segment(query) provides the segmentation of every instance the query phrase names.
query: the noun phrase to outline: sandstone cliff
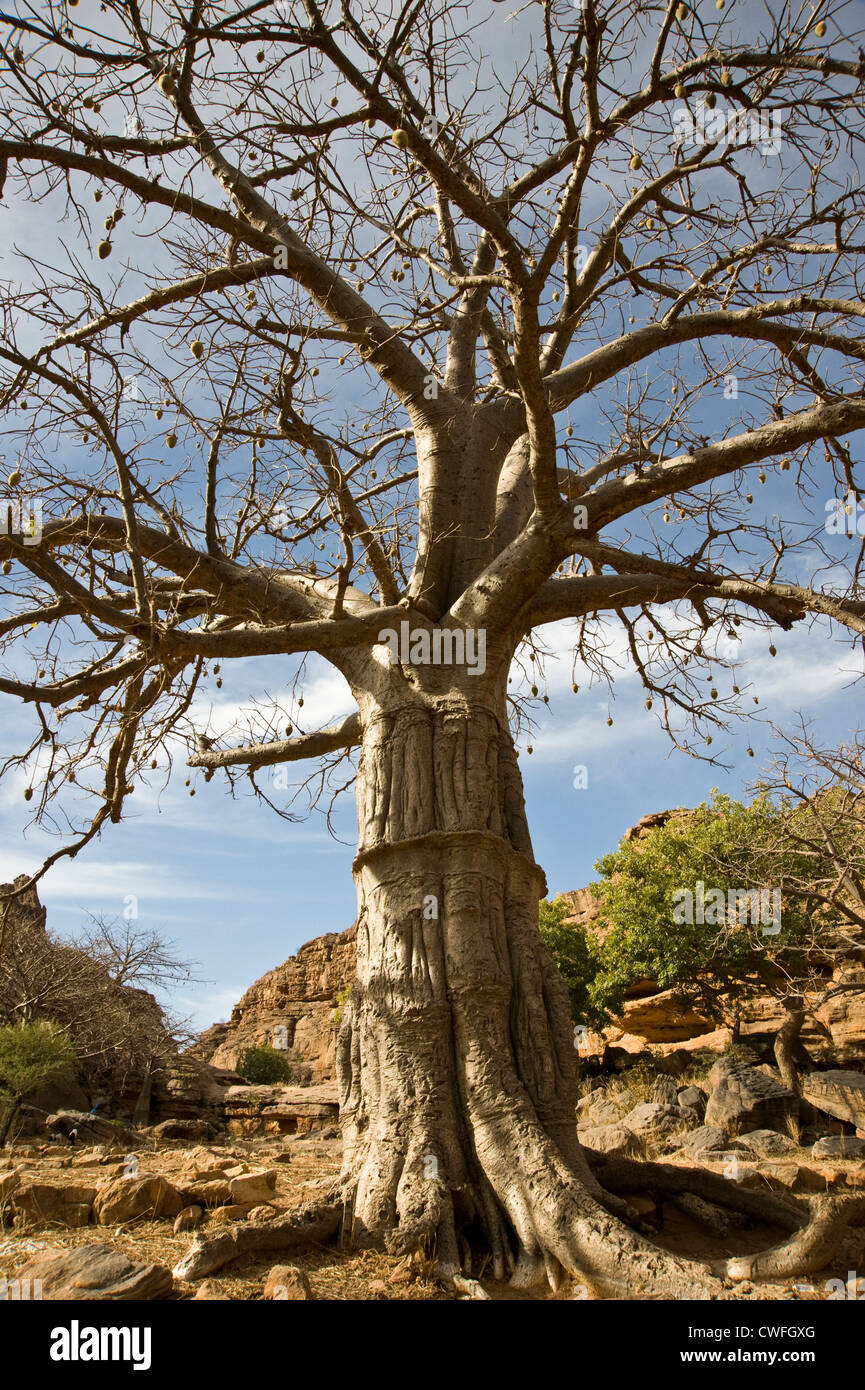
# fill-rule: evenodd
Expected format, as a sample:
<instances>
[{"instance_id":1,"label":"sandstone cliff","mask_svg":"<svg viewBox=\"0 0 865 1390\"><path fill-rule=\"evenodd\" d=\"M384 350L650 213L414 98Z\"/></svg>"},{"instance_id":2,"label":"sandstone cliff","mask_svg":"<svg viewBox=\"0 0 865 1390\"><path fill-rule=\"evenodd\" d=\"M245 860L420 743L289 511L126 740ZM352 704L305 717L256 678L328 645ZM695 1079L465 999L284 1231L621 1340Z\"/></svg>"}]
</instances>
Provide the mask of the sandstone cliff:
<instances>
[{"instance_id":1,"label":"sandstone cliff","mask_svg":"<svg viewBox=\"0 0 865 1390\"><path fill-rule=\"evenodd\" d=\"M355 925L343 932L326 934L303 945L297 953L262 977L251 986L233 1010L228 1024L215 1024L200 1036L193 1050L195 1055L217 1067L234 1068L246 1047L268 1043L274 1046L277 1028L285 1027L289 1059L299 1064L299 1075L316 1083L331 1079L334 1074L334 1017L339 995L349 987L355 971Z\"/></svg>"}]
</instances>

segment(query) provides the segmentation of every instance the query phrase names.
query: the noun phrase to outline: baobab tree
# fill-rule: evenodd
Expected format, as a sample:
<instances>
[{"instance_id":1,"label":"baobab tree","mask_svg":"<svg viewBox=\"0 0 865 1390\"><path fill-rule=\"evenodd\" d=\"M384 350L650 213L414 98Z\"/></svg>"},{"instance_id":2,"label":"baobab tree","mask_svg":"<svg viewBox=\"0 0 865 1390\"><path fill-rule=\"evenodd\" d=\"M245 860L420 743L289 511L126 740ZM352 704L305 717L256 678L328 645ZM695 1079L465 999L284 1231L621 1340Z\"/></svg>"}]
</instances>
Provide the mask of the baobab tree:
<instances>
[{"instance_id":1,"label":"baobab tree","mask_svg":"<svg viewBox=\"0 0 865 1390\"><path fill-rule=\"evenodd\" d=\"M601 1186L576 1139L574 1054L566 991L538 936L538 901L546 889L526 821L508 680L538 627L571 618L575 656L604 674L606 633L619 623L647 698L681 747L698 755L745 697L738 686L706 694L706 663L728 675L717 638L747 624L784 628L816 614L857 639L865 633L856 544L828 538L808 507L836 495L859 499L848 435L865 426L861 284L863 198L854 172L862 138L862 64L844 6L536 2L524 5L285 0L277 4L25 1L3 23L5 204L22 245L4 273L2 401L11 466L3 557L7 667L0 689L34 710L34 739L6 768L27 767L32 811L65 833L56 855L73 855L121 815L130 792L164 770L179 736L190 736L189 767L231 779L302 759L357 757L359 964L337 1042L345 1150L339 1206L348 1238L403 1249L432 1245L442 1277L459 1281L486 1252L494 1275L523 1285L571 1274L602 1296L716 1295L723 1285L707 1270L655 1248L629 1226L627 1203ZM194 701L234 658L266 658L319 654L347 680L357 711L332 728L263 701L264 736L233 747L193 723ZM763 1201L719 1182L720 1201Z\"/></svg>"}]
</instances>

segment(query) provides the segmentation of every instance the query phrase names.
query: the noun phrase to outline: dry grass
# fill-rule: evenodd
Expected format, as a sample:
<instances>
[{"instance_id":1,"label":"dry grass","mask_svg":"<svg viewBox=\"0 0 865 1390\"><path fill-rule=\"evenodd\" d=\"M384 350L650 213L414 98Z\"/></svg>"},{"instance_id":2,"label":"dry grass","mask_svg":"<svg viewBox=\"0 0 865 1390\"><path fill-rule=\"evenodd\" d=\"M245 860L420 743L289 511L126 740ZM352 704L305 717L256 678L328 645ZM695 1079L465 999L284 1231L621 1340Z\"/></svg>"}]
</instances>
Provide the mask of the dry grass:
<instances>
[{"instance_id":1,"label":"dry grass","mask_svg":"<svg viewBox=\"0 0 865 1390\"><path fill-rule=\"evenodd\" d=\"M239 1260L207 1280L217 1296L232 1301L261 1301L267 1275L273 1266L286 1261L300 1266L308 1276L315 1300L344 1301L447 1301L452 1297L431 1279L431 1265L373 1251L342 1251L332 1246L310 1246L283 1256L276 1251ZM175 1235L172 1222L143 1220L118 1228L90 1226L74 1230L50 1223L0 1232L0 1276L12 1279L39 1250L68 1249L97 1242L109 1244L135 1261L174 1267L188 1249L193 1238L190 1233ZM279 1174L275 1204L282 1212L328 1193L339 1170L341 1142L313 1140L237 1141L228 1146L211 1145L221 1156L245 1162L251 1167L277 1167ZM662 1246L695 1259L715 1258L764 1246L779 1238L779 1233L751 1225L733 1235L730 1249L667 1202L660 1203L661 1226L655 1237ZM66 1166L66 1159L51 1151L14 1161L24 1176L53 1181L98 1183L117 1170L100 1165ZM189 1150L165 1145L157 1152L140 1155L140 1175L158 1173L170 1180L179 1178ZM573 1297L567 1282L556 1296L544 1291L528 1293L486 1283L492 1299L545 1301ZM790 1282L782 1286L761 1286L742 1290L743 1298L804 1298ZM173 1300L193 1301L200 1283L176 1283ZM837 1265L808 1281L821 1291L826 1277L855 1266L841 1258ZM689 1157L670 1155L662 1162L708 1167ZM277 1156L288 1151L292 1158L289 1164L274 1163ZM850 1234L861 1241L862 1231Z\"/></svg>"},{"instance_id":2,"label":"dry grass","mask_svg":"<svg viewBox=\"0 0 865 1390\"><path fill-rule=\"evenodd\" d=\"M430 1280L425 1266L410 1266L404 1259L371 1251L342 1251L332 1247L309 1247L281 1258L278 1251L239 1260L208 1281L227 1300L261 1300L268 1271L276 1264L289 1261L305 1270L317 1300L444 1300L450 1296ZM68 1249L97 1242L111 1245L139 1263L158 1263L171 1269L190 1248L192 1233L174 1234L172 1220L141 1220L117 1228L92 1226L74 1229L50 1222L0 1232L0 1275L12 1280L35 1253L45 1250ZM339 1171L341 1143L311 1139L285 1142L242 1140L227 1146L207 1146L220 1155L248 1163L249 1167L276 1167L279 1172L275 1205L282 1213L328 1192ZM24 1179L47 1180L63 1185L76 1182L97 1184L119 1171L95 1162L86 1166L71 1166L72 1154L52 1152L24 1157L15 1163ZM155 1152L140 1153L139 1176L158 1174L170 1181L179 1177L189 1150L167 1144ZM200 1283L176 1283L174 1299L193 1300ZM275 1163L276 1157L289 1151L291 1163Z\"/></svg>"}]
</instances>

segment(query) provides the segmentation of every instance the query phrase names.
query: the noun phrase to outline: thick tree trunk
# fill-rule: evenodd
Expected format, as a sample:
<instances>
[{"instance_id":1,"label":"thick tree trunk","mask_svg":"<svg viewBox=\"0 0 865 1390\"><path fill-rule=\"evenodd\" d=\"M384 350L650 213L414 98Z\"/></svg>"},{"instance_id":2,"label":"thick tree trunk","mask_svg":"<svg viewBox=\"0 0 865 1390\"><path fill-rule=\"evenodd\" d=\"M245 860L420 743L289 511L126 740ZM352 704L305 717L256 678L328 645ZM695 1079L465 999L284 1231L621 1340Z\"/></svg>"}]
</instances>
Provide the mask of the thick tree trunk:
<instances>
[{"instance_id":1,"label":"thick tree trunk","mask_svg":"<svg viewBox=\"0 0 865 1390\"><path fill-rule=\"evenodd\" d=\"M576 1072L567 992L538 933L538 901L545 891L545 878L533 859L525 818L521 779L502 700L458 691L388 707L361 707L364 733L358 781L359 851L354 865L359 905L357 974L340 1027L337 1056L345 1150L342 1184L349 1240L397 1249L434 1248L444 1274L478 1273L487 1254L493 1275L527 1285L546 1278L555 1286L563 1269L603 1296L670 1297L687 1286L691 1297L717 1296L718 1287L703 1271L650 1246L610 1213L623 1203L603 1192L576 1139Z\"/></svg>"},{"instance_id":2,"label":"thick tree trunk","mask_svg":"<svg viewBox=\"0 0 865 1390\"><path fill-rule=\"evenodd\" d=\"M773 1051L783 1084L797 1095L801 1095L801 1084L795 1060L795 1051L804 1023L805 1016L803 996L795 995L784 999L783 1003L786 1013L785 1021L776 1035Z\"/></svg>"}]
</instances>

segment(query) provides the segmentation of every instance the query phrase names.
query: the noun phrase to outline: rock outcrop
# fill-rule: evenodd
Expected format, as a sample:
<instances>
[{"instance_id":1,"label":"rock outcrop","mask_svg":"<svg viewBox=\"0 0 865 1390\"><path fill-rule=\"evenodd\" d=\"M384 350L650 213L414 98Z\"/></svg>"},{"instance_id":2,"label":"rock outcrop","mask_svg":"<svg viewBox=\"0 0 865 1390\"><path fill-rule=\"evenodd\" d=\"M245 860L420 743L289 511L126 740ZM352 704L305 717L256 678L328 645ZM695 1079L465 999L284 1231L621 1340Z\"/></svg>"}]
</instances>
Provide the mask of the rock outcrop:
<instances>
[{"instance_id":1,"label":"rock outcrop","mask_svg":"<svg viewBox=\"0 0 865 1390\"><path fill-rule=\"evenodd\" d=\"M706 1126L716 1126L728 1133L738 1133L744 1130L770 1129L782 1132L798 1118L798 1100L794 1093L760 1069L735 1062L726 1057L721 1059L711 1068L707 1083L712 1087L705 1114Z\"/></svg>"},{"instance_id":2,"label":"rock outcrop","mask_svg":"<svg viewBox=\"0 0 865 1390\"><path fill-rule=\"evenodd\" d=\"M802 1092L804 1099L820 1112L852 1125L865 1135L865 1074L845 1070L812 1071L802 1079Z\"/></svg>"},{"instance_id":3,"label":"rock outcrop","mask_svg":"<svg viewBox=\"0 0 865 1390\"><path fill-rule=\"evenodd\" d=\"M330 933L304 944L296 954L255 982L235 1007L228 1023L214 1025L200 1036L192 1052L200 1059L220 1068L235 1068L243 1051L250 1046L284 1043L290 1060L315 1083L330 1080L334 1077L335 1013L341 994L348 989L355 974L356 930L354 926L341 933Z\"/></svg>"},{"instance_id":4,"label":"rock outcrop","mask_svg":"<svg viewBox=\"0 0 865 1390\"><path fill-rule=\"evenodd\" d=\"M725 1052L733 1040L731 1031L701 1016L698 1011L678 1004L671 990L660 991L652 980L634 981L627 989L622 1017L602 1034L590 1034L582 1054L599 1053L610 1043L633 1054L648 1048L655 1054L684 1046L696 1051ZM842 1065L865 1062L865 989L840 993L819 1010L816 1019L808 1017L801 1034L805 1047L831 1041L834 1057ZM767 993L742 1001L739 1035L741 1041L777 1033L787 1016L779 1000ZM570 907L569 920L590 931L602 941L605 933L598 921L600 902L589 887L561 894ZM853 950L850 959L826 974L825 989L865 982L860 951ZM645 815L624 834L625 841L639 841L673 818L689 813L685 807Z\"/></svg>"},{"instance_id":5,"label":"rock outcrop","mask_svg":"<svg viewBox=\"0 0 865 1390\"><path fill-rule=\"evenodd\" d=\"M190 1051L170 1059L153 1072L150 1119L157 1124L167 1121L209 1121L221 1123L227 1090L243 1080L234 1070L208 1064Z\"/></svg>"},{"instance_id":6,"label":"rock outcrop","mask_svg":"<svg viewBox=\"0 0 865 1390\"><path fill-rule=\"evenodd\" d=\"M229 1135L247 1138L256 1135L302 1134L337 1123L339 1110L336 1084L325 1082L315 1086L302 1087L282 1086L231 1086L226 1093L223 1111Z\"/></svg>"}]
</instances>

